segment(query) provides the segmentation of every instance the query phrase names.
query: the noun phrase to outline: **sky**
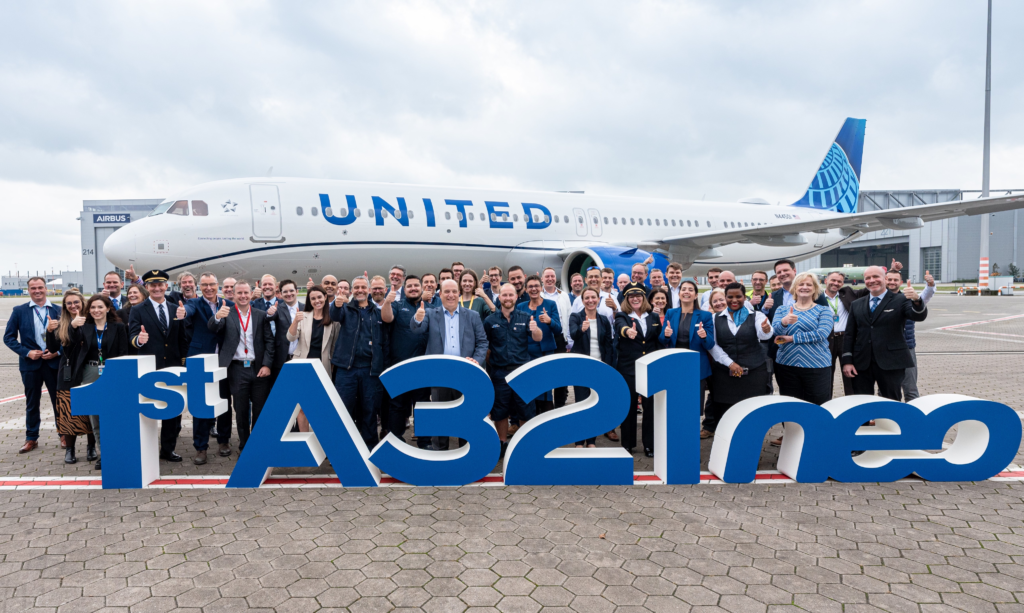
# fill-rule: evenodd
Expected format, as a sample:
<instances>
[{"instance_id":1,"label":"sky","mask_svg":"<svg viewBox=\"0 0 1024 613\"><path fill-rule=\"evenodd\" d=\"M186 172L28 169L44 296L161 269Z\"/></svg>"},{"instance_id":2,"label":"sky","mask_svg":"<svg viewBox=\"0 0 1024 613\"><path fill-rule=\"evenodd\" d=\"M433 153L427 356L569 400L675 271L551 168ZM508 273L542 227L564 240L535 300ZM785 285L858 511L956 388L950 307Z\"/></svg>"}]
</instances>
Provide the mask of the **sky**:
<instances>
[{"instance_id":1,"label":"sky","mask_svg":"<svg viewBox=\"0 0 1024 613\"><path fill-rule=\"evenodd\" d=\"M162 198L204 181L250 176L286 176L683 198L732 201L751 196L784 202L799 199L845 117L867 118L862 189L981 188L986 8L983 0L748 1L384 2L22 2L0 1L0 193L5 231L0 247L0 270L81 269L79 213L84 199ZM1024 37L1024 1L994 0L991 186L1024 189Z\"/></svg>"}]
</instances>

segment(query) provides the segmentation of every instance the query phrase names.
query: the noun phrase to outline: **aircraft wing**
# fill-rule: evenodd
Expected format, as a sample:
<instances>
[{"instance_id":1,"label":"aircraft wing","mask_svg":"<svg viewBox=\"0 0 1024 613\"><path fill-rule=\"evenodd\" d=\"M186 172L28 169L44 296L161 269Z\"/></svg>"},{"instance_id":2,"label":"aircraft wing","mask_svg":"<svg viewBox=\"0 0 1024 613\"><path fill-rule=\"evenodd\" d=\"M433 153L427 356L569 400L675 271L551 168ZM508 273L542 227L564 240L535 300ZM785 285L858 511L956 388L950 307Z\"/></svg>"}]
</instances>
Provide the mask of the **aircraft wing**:
<instances>
[{"instance_id":1,"label":"aircraft wing","mask_svg":"<svg viewBox=\"0 0 1024 613\"><path fill-rule=\"evenodd\" d=\"M668 250L673 252L698 251L737 242L750 242L771 246L782 246L803 243L798 234L806 232L823 232L833 229L840 229L850 234L868 232L885 228L901 230L918 228L925 222L966 215L970 216L1024 208L1024 193L973 200L963 200L901 208L880 210L861 213L844 214L758 227L705 232L664 238L640 243L641 248ZM780 211L784 210L799 215L808 209L779 207Z\"/></svg>"}]
</instances>

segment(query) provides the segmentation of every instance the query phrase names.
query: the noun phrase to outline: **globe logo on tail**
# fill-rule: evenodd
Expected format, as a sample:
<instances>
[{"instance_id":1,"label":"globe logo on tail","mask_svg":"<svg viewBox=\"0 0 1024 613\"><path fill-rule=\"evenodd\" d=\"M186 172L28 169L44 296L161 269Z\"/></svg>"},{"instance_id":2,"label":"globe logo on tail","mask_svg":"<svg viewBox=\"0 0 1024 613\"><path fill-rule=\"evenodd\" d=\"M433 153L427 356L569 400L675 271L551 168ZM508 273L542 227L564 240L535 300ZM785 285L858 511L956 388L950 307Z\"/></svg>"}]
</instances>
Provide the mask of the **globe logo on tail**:
<instances>
[{"instance_id":1,"label":"globe logo on tail","mask_svg":"<svg viewBox=\"0 0 1024 613\"><path fill-rule=\"evenodd\" d=\"M844 151L837 143L833 143L821 164L806 193L793 205L822 210L831 210L842 213L856 213L859 190L859 181Z\"/></svg>"}]
</instances>

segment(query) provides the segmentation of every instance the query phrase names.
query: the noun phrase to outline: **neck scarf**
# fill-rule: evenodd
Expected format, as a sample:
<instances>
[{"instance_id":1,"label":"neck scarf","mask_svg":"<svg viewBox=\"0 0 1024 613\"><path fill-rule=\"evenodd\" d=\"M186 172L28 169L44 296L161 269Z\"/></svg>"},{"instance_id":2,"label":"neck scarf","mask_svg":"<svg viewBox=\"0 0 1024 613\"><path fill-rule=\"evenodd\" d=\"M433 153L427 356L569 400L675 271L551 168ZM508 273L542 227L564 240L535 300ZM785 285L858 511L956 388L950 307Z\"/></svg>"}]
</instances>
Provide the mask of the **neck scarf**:
<instances>
[{"instance_id":1,"label":"neck scarf","mask_svg":"<svg viewBox=\"0 0 1024 613\"><path fill-rule=\"evenodd\" d=\"M733 311L730 309L728 309L736 326L739 327L744 323L749 313L745 306L741 306L737 311Z\"/></svg>"}]
</instances>

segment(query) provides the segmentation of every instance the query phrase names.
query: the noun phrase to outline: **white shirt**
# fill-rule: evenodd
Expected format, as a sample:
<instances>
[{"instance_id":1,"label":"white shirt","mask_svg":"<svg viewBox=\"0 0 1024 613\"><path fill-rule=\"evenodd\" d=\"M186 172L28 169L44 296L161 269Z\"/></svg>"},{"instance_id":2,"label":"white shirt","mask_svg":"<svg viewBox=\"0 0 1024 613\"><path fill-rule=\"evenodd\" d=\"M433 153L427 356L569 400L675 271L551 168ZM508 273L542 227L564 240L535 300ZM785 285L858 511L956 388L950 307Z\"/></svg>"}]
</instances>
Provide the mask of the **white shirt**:
<instances>
[{"instance_id":1,"label":"white shirt","mask_svg":"<svg viewBox=\"0 0 1024 613\"><path fill-rule=\"evenodd\" d=\"M298 301L294 306L290 306L285 303L285 306L289 309L290 317L291 321L294 321L299 308ZM298 342L298 338L295 340L290 342L288 352L289 356L290 355L294 354L297 348Z\"/></svg>"},{"instance_id":2,"label":"white shirt","mask_svg":"<svg viewBox=\"0 0 1024 613\"><path fill-rule=\"evenodd\" d=\"M599 344L599 325L596 319L590 320L589 328L590 338L590 356L599 360L601 359L601 354Z\"/></svg>"},{"instance_id":3,"label":"white shirt","mask_svg":"<svg viewBox=\"0 0 1024 613\"><path fill-rule=\"evenodd\" d=\"M671 303L670 308L679 308L679 292L681 287L681 282L679 286L673 288L670 284L664 285L668 290L670 294L671 299Z\"/></svg>"},{"instance_id":4,"label":"white shirt","mask_svg":"<svg viewBox=\"0 0 1024 613\"><path fill-rule=\"evenodd\" d=\"M615 311L609 308L605 303L606 298L612 294L604 292L599 292L599 302L597 310L598 314L605 316L614 327ZM582 299L577 299L571 306L570 313L575 313L584 311L584 305ZM618 307L619 304L613 299Z\"/></svg>"},{"instance_id":5,"label":"white shirt","mask_svg":"<svg viewBox=\"0 0 1024 613\"><path fill-rule=\"evenodd\" d=\"M649 314L650 313L643 313L642 315L638 315L635 311L629 314L630 318L639 322L644 336L647 332L647 324L646 320Z\"/></svg>"},{"instance_id":6,"label":"white shirt","mask_svg":"<svg viewBox=\"0 0 1024 613\"><path fill-rule=\"evenodd\" d=\"M167 322L168 327L170 322L173 318L167 307L167 303L165 299L164 302L158 302L152 298L149 298L156 312L157 316L157 320L160 321L160 313L162 309L165 317L164 321Z\"/></svg>"},{"instance_id":7,"label":"white shirt","mask_svg":"<svg viewBox=\"0 0 1024 613\"><path fill-rule=\"evenodd\" d=\"M773 332L770 328L768 332L763 331L762 326L763 322L767 321L767 316L763 313L759 311L754 313L755 321L754 322L758 340L762 341L766 341L772 338ZM711 355L716 361L725 366L731 366L733 361L720 346L716 344L710 351ZM724 318L731 332L735 335L738 329L732 317L728 308L715 316L715 326L723 325L719 319Z\"/></svg>"},{"instance_id":8,"label":"white shirt","mask_svg":"<svg viewBox=\"0 0 1024 613\"><path fill-rule=\"evenodd\" d=\"M542 288L541 294L543 298L551 300L556 303L562 329L562 334L571 350L572 341L569 332L568 321L572 306L572 302L567 294L558 290L552 293L548 293Z\"/></svg>"},{"instance_id":9,"label":"white shirt","mask_svg":"<svg viewBox=\"0 0 1024 613\"><path fill-rule=\"evenodd\" d=\"M848 322L849 314L844 305L837 292L834 298L825 293L824 296L829 306L833 313L834 326L833 328L834 332L844 332Z\"/></svg>"},{"instance_id":10,"label":"white shirt","mask_svg":"<svg viewBox=\"0 0 1024 613\"><path fill-rule=\"evenodd\" d=\"M248 318L244 315L240 315L240 319L239 328L241 333L238 346L235 351L233 358L235 360L255 360L255 353L253 337L254 335L254 327L251 304L248 313ZM247 330L242 324L247 323ZM248 347L248 353L244 352Z\"/></svg>"}]
</instances>

